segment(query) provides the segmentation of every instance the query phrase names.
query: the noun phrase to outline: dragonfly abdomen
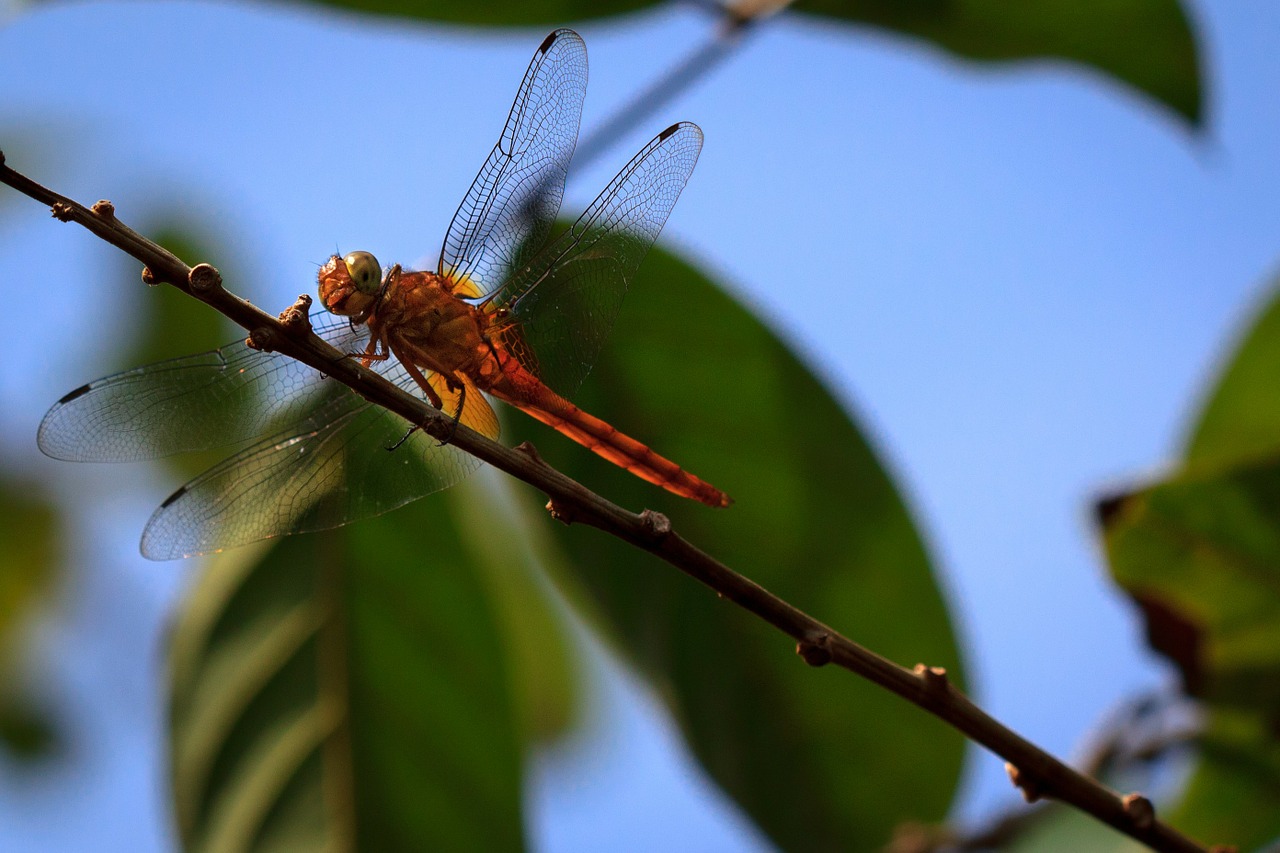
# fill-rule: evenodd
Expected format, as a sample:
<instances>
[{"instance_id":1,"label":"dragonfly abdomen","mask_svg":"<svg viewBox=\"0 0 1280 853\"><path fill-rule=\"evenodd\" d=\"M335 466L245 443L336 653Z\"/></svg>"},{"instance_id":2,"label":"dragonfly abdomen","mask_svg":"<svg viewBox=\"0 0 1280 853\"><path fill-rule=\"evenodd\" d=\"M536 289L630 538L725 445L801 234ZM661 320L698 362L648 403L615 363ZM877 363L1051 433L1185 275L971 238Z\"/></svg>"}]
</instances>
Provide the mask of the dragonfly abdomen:
<instances>
[{"instance_id":1,"label":"dragonfly abdomen","mask_svg":"<svg viewBox=\"0 0 1280 853\"><path fill-rule=\"evenodd\" d=\"M558 395L522 367L512 370L509 366L499 380L486 390L518 408L607 460L645 480L683 497L694 499L713 507L728 507L733 501L727 495L606 422L588 413Z\"/></svg>"}]
</instances>

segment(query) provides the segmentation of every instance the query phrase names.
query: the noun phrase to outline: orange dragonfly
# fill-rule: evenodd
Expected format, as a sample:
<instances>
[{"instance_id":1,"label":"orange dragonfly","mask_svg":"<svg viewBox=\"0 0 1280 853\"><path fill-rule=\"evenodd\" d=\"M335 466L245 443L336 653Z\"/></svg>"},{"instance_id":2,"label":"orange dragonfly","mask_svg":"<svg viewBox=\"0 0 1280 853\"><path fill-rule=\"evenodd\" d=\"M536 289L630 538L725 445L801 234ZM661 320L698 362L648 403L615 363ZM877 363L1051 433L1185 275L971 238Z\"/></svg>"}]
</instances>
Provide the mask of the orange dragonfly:
<instances>
[{"instance_id":1,"label":"orange dragonfly","mask_svg":"<svg viewBox=\"0 0 1280 853\"><path fill-rule=\"evenodd\" d=\"M586 48L578 34L561 28L541 43L525 75L500 137L464 198L446 234L436 272L409 272L394 264L384 276L376 259L365 251L331 257L318 274L321 301L336 316L315 326L330 343L484 435L498 437L498 419L481 391L513 405L619 466L678 495L723 508L731 502L725 494L565 399L587 375L615 318L629 280L656 239L697 160L703 138L697 125L682 122L663 131L636 155L567 231L548 244L578 133L587 75ZM429 436L299 362L236 342L218 350L140 367L89 383L67 394L47 413L39 429L38 444L48 456L75 461L132 461L227 445L242 445L238 452L180 488L155 511L142 535L141 552L152 560L191 556L289 533L327 529L385 512L454 483L480 464L474 457Z\"/></svg>"}]
</instances>

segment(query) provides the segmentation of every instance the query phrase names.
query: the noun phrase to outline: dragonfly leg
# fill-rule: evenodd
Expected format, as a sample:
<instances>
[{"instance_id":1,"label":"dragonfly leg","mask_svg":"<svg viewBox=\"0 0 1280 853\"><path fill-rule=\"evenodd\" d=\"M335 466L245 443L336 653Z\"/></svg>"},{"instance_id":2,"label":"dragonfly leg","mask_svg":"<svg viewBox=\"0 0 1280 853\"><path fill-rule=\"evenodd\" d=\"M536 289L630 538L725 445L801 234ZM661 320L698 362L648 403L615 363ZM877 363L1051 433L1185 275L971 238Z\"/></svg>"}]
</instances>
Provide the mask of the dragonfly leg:
<instances>
[{"instance_id":1,"label":"dragonfly leg","mask_svg":"<svg viewBox=\"0 0 1280 853\"><path fill-rule=\"evenodd\" d=\"M456 432L465 405L466 385L461 383L457 383L458 387L452 390L458 391L459 395L458 403L452 420L452 424L448 434L444 438L439 441L438 446L443 446L451 442ZM451 388L455 383L453 379L446 376L446 382Z\"/></svg>"},{"instance_id":2,"label":"dragonfly leg","mask_svg":"<svg viewBox=\"0 0 1280 853\"><path fill-rule=\"evenodd\" d=\"M438 409L443 410L443 400L412 361L401 356L399 352L393 351L399 362L414 381L420 388L430 403ZM462 413L465 400L465 385L458 383L451 377L445 376L446 386L451 390L460 391L459 404L453 418L453 422L449 434L440 442L441 446L448 443L452 438L455 432ZM394 450L404 443L414 431L421 428L421 425L414 425L404 437L395 445L387 450Z\"/></svg>"},{"instance_id":3,"label":"dragonfly leg","mask_svg":"<svg viewBox=\"0 0 1280 853\"><path fill-rule=\"evenodd\" d=\"M417 431L421 428L419 425L411 425L404 435L392 446L385 448L388 452L393 452L401 446Z\"/></svg>"},{"instance_id":4,"label":"dragonfly leg","mask_svg":"<svg viewBox=\"0 0 1280 853\"><path fill-rule=\"evenodd\" d=\"M384 344L384 351L378 352L378 346L380 342L379 337L375 335L371 339L365 350L359 353L355 352L346 353L344 358L360 358L364 367L370 368L373 361L385 361L390 358L390 354L386 349Z\"/></svg>"},{"instance_id":5,"label":"dragonfly leg","mask_svg":"<svg viewBox=\"0 0 1280 853\"><path fill-rule=\"evenodd\" d=\"M439 395L412 361L403 357L400 353L393 350L399 362L422 391L430 403L438 409L443 409L443 402Z\"/></svg>"}]
</instances>

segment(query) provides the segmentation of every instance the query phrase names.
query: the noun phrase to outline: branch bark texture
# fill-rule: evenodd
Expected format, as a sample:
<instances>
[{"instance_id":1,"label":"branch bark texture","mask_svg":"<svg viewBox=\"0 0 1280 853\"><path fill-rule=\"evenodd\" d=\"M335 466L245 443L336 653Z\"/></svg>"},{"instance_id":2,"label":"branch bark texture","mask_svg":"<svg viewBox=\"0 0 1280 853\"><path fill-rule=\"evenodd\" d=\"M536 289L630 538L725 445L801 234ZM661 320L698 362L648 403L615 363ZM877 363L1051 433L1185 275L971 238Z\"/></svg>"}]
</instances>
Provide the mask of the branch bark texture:
<instances>
[{"instance_id":1,"label":"branch bark texture","mask_svg":"<svg viewBox=\"0 0 1280 853\"><path fill-rule=\"evenodd\" d=\"M547 494L552 515L565 523L583 523L653 554L795 640L797 653L811 666L833 664L873 682L942 719L973 740L1005 759L1012 779L1028 801L1049 797L1067 803L1158 851L1210 851L1156 818L1150 801L1137 794L1122 795L1075 770L989 716L949 682L943 669L921 665L909 670L857 644L735 571L675 533L667 517L647 510L637 515L609 501L545 464L531 447L508 448L476 433L337 350L312 333L307 318L308 295L277 319L223 288L217 269L202 263L193 268L117 219L113 205L103 200L88 208L43 186L7 166L0 151L0 182L52 208L55 218L79 224L144 264L143 279L149 284L167 283L216 309L248 331L251 345L290 356L350 387L361 396Z\"/></svg>"}]
</instances>

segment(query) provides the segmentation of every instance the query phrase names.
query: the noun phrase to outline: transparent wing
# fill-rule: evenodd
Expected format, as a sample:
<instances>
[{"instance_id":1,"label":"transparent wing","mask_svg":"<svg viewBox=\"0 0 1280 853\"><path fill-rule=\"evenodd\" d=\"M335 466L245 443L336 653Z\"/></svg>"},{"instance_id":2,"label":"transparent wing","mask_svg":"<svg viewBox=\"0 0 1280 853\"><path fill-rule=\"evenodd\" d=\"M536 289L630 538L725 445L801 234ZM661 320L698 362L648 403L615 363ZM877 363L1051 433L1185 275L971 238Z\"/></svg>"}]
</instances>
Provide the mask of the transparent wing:
<instances>
[{"instance_id":1,"label":"transparent wing","mask_svg":"<svg viewBox=\"0 0 1280 853\"><path fill-rule=\"evenodd\" d=\"M697 162L703 135L695 124L684 122L669 127L647 144L603 191L576 223L514 276L486 304L495 311L498 338L530 370L561 395L571 395L588 374L612 326L630 280L660 232Z\"/></svg>"},{"instance_id":2,"label":"transparent wing","mask_svg":"<svg viewBox=\"0 0 1280 853\"><path fill-rule=\"evenodd\" d=\"M586 48L580 37L573 30L561 29L550 34L537 51L525 75L500 138L461 203L446 234L437 272L463 284L470 280L475 296L493 290L543 243L561 205L568 166L576 144L587 80Z\"/></svg>"},{"instance_id":3,"label":"transparent wing","mask_svg":"<svg viewBox=\"0 0 1280 853\"><path fill-rule=\"evenodd\" d=\"M450 388L447 380L439 374L427 371L425 375L428 382L442 401L441 410L451 417L455 417L459 423L468 427L491 439L497 439L500 434L500 425L496 415L471 377L464 375L454 378L464 387L461 393Z\"/></svg>"},{"instance_id":4,"label":"transparent wing","mask_svg":"<svg viewBox=\"0 0 1280 853\"><path fill-rule=\"evenodd\" d=\"M338 386L310 367L281 354L258 351L238 341L212 351L135 368L91 382L65 395L45 416L38 430L38 446L50 457L73 461L135 461L234 444L256 438L275 425L301 418L318 403L317 395L324 386ZM343 318L330 317L317 321L315 331L343 353L363 350L368 328L355 329Z\"/></svg>"},{"instance_id":5,"label":"transparent wing","mask_svg":"<svg viewBox=\"0 0 1280 853\"><path fill-rule=\"evenodd\" d=\"M177 490L154 514L143 535L142 553L156 560L210 552L288 533L331 528L382 513L454 483L480 464L475 458L416 431L405 438L410 426L401 418L372 405L340 383L284 355L255 351L240 341L211 352L153 364L101 379L70 393L47 413L39 432L40 448L55 458L99 461L144 459L259 439ZM344 353L364 350L368 328L353 328L344 318L326 318L317 323L315 331ZM498 422L479 391L472 386L459 420L496 437ZM375 371L419 398L422 391L395 359L374 363Z\"/></svg>"},{"instance_id":6,"label":"transparent wing","mask_svg":"<svg viewBox=\"0 0 1280 853\"><path fill-rule=\"evenodd\" d=\"M329 529L391 510L454 483L479 466L479 460L449 445L442 446L419 430L406 437L405 421L349 392L334 396L293 427L250 446L183 486L154 513L143 534L142 553L150 559L163 560L208 553L284 534Z\"/></svg>"}]
</instances>

